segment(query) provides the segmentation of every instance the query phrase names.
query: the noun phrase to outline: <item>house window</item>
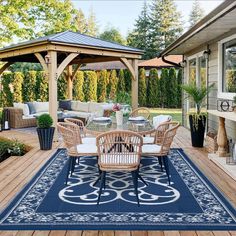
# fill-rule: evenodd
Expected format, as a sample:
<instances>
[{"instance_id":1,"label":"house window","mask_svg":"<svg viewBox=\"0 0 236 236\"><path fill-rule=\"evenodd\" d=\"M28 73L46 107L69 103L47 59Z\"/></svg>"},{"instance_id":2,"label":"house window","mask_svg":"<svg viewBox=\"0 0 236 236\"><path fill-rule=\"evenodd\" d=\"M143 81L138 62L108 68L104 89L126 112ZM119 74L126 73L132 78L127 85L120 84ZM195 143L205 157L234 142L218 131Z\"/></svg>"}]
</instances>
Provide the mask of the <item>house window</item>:
<instances>
[{"instance_id":1,"label":"house window","mask_svg":"<svg viewBox=\"0 0 236 236\"><path fill-rule=\"evenodd\" d=\"M236 39L223 43L223 55L222 68L223 66L222 75L222 91L228 93L236 93Z\"/></svg>"}]
</instances>

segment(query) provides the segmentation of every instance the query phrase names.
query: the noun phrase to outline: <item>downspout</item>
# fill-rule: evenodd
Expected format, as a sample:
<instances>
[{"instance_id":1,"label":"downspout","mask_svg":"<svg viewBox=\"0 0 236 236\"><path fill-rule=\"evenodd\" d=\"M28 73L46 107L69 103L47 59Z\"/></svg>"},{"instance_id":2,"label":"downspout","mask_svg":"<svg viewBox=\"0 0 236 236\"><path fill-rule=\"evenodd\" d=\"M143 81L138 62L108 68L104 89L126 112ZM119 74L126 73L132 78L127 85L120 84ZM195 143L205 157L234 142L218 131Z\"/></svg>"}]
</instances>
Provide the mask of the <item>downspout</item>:
<instances>
[{"instance_id":1,"label":"downspout","mask_svg":"<svg viewBox=\"0 0 236 236\"><path fill-rule=\"evenodd\" d=\"M161 56L162 60L166 63L170 64L176 67L181 67L182 69L182 66L178 63L173 62L166 59L165 60L165 55Z\"/></svg>"}]
</instances>

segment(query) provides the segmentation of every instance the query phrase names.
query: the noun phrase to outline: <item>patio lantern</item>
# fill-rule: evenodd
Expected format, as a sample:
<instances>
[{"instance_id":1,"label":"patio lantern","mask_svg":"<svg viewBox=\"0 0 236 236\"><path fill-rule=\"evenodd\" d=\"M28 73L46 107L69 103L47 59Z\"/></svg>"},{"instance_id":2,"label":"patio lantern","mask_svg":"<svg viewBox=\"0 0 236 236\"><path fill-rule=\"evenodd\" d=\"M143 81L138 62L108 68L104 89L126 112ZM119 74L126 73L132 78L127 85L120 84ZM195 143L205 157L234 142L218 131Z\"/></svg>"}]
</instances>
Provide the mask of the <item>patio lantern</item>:
<instances>
[{"instance_id":1,"label":"patio lantern","mask_svg":"<svg viewBox=\"0 0 236 236\"><path fill-rule=\"evenodd\" d=\"M2 115L2 130L10 130L10 124L9 126L10 116L10 111L8 109L4 109Z\"/></svg>"},{"instance_id":2,"label":"patio lantern","mask_svg":"<svg viewBox=\"0 0 236 236\"><path fill-rule=\"evenodd\" d=\"M51 57L47 54L45 57L45 63L48 64L46 65L51 64Z\"/></svg>"},{"instance_id":3,"label":"patio lantern","mask_svg":"<svg viewBox=\"0 0 236 236\"><path fill-rule=\"evenodd\" d=\"M203 54L203 58L207 60L209 59L209 55L211 54L211 50L209 49L208 49L204 51Z\"/></svg>"}]
</instances>

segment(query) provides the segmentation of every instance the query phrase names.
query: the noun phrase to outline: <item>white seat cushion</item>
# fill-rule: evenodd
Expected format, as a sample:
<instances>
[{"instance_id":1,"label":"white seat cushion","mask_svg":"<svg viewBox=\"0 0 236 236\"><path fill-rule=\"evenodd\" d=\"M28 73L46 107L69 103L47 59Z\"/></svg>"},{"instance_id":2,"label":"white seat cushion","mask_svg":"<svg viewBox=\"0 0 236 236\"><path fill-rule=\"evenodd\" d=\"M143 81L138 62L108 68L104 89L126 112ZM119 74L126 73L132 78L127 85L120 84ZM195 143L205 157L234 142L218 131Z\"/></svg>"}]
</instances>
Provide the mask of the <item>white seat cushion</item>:
<instances>
[{"instance_id":1,"label":"white seat cushion","mask_svg":"<svg viewBox=\"0 0 236 236\"><path fill-rule=\"evenodd\" d=\"M161 149L161 146L156 144L145 144L147 145L143 145L142 148L142 153L145 154L145 153L148 154L150 153L151 154L159 153Z\"/></svg>"},{"instance_id":2,"label":"white seat cushion","mask_svg":"<svg viewBox=\"0 0 236 236\"><path fill-rule=\"evenodd\" d=\"M153 144L154 142L154 137L146 136L148 137L143 137L143 143L146 144Z\"/></svg>"},{"instance_id":3,"label":"white seat cushion","mask_svg":"<svg viewBox=\"0 0 236 236\"><path fill-rule=\"evenodd\" d=\"M96 138L92 137L84 137L86 138L82 138L82 143L85 144L95 144L96 146Z\"/></svg>"},{"instance_id":4,"label":"white seat cushion","mask_svg":"<svg viewBox=\"0 0 236 236\"><path fill-rule=\"evenodd\" d=\"M36 113L47 112L49 111L49 102L34 102L33 104L35 108L35 111Z\"/></svg>"},{"instance_id":5,"label":"white seat cushion","mask_svg":"<svg viewBox=\"0 0 236 236\"><path fill-rule=\"evenodd\" d=\"M67 114L71 114L69 115L82 118L88 119L91 115L92 114L87 112L73 111L67 111Z\"/></svg>"},{"instance_id":6,"label":"white seat cushion","mask_svg":"<svg viewBox=\"0 0 236 236\"><path fill-rule=\"evenodd\" d=\"M85 154L89 154L87 153L92 154L97 154L97 146L93 144L78 144L77 147L77 152L83 154L83 153Z\"/></svg>"},{"instance_id":7,"label":"white seat cushion","mask_svg":"<svg viewBox=\"0 0 236 236\"><path fill-rule=\"evenodd\" d=\"M155 129L162 123L171 121L172 119L173 118L169 115L159 115L154 117L153 118L153 125Z\"/></svg>"}]
</instances>

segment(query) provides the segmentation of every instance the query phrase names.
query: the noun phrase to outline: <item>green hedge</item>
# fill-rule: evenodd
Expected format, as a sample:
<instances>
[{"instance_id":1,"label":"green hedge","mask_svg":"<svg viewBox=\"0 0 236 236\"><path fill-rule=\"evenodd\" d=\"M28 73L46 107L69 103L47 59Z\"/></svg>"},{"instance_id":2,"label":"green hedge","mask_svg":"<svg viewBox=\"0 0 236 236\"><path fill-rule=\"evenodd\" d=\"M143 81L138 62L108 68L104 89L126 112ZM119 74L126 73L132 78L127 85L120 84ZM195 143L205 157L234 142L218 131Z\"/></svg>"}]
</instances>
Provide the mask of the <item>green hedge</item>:
<instances>
[{"instance_id":1,"label":"green hedge","mask_svg":"<svg viewBox=\"0 0 236 236\"><path fill-rule=\"evenodd\" d=\"M103 70L96 73L93 71L78 71L73 82L73 99L83 101L96 101L103 102L111 99L112 101L127 100L126 97L130 97L131 91L131 86L132 78L131 73L127 70L120 70L117 78L117 71L115 70L109 71ZM156 68L150 70L149 76L146 76L146 72L143 68L139 70L139 86L138 97L140 106L175 108L180 108L182 103L182 92L181 88L182 80L182 70L177 70L173 68L169 69L164 68L159 73ZM2 74L2 81L1 102L2 106L12 106L13 102L25 102L38 100L43 101L48 101L48 80L44 71L28 71L26 72L6 72ZM67 81L64 73L58 78L58 100L67 99Z\"/></svg>"}]
</instances>

